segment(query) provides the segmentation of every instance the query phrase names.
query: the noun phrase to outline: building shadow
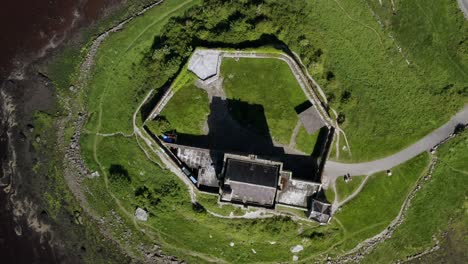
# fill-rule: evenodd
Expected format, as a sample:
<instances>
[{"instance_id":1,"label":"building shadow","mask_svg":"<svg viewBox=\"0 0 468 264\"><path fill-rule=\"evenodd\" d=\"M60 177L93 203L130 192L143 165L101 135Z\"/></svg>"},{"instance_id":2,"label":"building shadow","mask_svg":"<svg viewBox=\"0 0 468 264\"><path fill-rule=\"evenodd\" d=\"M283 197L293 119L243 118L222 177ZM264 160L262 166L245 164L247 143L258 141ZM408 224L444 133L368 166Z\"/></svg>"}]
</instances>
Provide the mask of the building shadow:
<instances>
[{"instance_id":1,"label":"building shadow","mask_svg":"<svg viewBox=\"0 0 468 264\"><path fill-rule=\"evenodd\" d=\"M209 149L217 175L221 174L224 153L230 153L244 155L256 155L260 158L268 159L282 162L284 170L288 170L292 172L294 178L307 181L320 182L319 171L324 151L329 130L326 127L321 130L313 152L309 155L291 154L286 153L283 147L275 146L271 137L263 106L258 104L253 104L235 99L223 99L219 97L213 97L210 106L210 114L207 121L209 131L207 135L197 135L178 133L176 144L205 149Z\"/></svg>"}]
</instances>

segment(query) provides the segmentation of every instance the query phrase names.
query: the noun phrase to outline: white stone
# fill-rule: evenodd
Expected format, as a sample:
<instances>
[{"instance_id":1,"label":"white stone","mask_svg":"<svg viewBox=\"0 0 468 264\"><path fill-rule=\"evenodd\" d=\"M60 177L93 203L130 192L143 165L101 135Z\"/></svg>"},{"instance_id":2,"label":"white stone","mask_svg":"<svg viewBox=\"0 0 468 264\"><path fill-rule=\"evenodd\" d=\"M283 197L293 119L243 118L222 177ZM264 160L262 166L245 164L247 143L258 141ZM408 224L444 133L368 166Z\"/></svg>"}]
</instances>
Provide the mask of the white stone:
<instances>
[{"instance_id":1,"label":"white stone","mask_svg":"<svg viewBox=\"0 0 468 264\"><path fill-rule=\"evenodd\" d=\"M301 245L297 245L293 247L290 248L292 249L290 249L292 253L297 253L303 250L303 246Z\"/></svg>"},{"instance_id":2,"label":"white stone","mask_svg":"<svg viewBox=\"0 0 468 264\"><path fill-rule=\"evenodd\" d=\"M231 241L229 245L232 247L234 247L235 244L232 242Z\"/></svg>"},{"instance_id":3,"label":"white stone","mask_svg":"<svg viewBox=\"0 0 468 264\"><path fill-rule=\"evenodd\" d=\"M294 261L298 261L299 257L296 255L294 255L292 259Z\"/></svg>"},{"instance_id":4,"label":"white stone","mask_svg":"<svg viewBox=\"0 0 468 264\"><path fill-rule=\"evenodd\" d=\"M148 213L143 209L138 207L135 212L135 218L138 220L143 221L147 221L148 217Z\"/></svg>"},{"instance_id":5,"label":"white stone","mask_svg":"<svg viewBox=\"0 0 468 264\"><path fill-rule=\"evenodd\" d=\"M94 171L96 172L91 173L90 178L93 178L101 176L100 175L98 171Z\"/></svg>"}]
</instances>

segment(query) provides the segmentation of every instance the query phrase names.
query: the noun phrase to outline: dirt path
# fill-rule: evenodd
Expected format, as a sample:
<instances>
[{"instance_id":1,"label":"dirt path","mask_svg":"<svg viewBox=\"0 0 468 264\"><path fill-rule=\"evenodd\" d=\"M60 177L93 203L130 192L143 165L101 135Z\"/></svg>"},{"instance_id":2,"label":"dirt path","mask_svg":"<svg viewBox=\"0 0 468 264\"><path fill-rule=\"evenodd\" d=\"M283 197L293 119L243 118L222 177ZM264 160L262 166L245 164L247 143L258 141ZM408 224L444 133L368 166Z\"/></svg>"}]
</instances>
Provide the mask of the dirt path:
<instances>
[{"instance_id":1,"label":"dirt path","mask_svg":"<svg viewBox=\"0 0 468 264\"><path fill-rule=\"evenodd\" d=\"M351 194L341 201L339 199L339 195L336 191L336 180L333 184L333 188L335 192L335 199L332 205L332 214L334 214L338 208L339 208L348 202L353 199L361 192L368 180L370 176L371 175L367 175L358 188Z\"/></svg>"},{"instance_id":2,"label":"dirt path","mask_svg":"<svg viewBox=\"0 0 468 264\"><path fill-rule=\"evenodd\" d=\"M290 139L289 146L291 148L295 148L296 144L296 140L297 134L298 134L302 124L300 121L301 120L298 120L296 125L294 129Z\"/></svg>"}]
</instances>

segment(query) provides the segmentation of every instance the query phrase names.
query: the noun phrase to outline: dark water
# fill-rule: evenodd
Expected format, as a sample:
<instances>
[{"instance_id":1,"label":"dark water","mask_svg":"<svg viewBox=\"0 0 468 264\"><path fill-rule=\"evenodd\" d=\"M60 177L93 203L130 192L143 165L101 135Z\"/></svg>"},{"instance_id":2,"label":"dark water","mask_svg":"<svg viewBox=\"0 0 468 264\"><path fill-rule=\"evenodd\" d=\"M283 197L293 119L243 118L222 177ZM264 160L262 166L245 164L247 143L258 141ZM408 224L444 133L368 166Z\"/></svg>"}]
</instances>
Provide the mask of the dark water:
<instances>
[{"instance_id":1,"label":"dark water","mask_svg":"<svg viewBox=\"0 0 468 264\"><path fill-rule=\"evenodd\" d=\"M115 0L8 0L1 3L0 14L0 85L5 83L12 70L31 62L35 59L48 56L49 52L82 27L88 25L103 15L105 9L119 2ZM0 263L71 263L78 262L62 257L67 253L58 254L56 249L51 247L46 243L41 243L39 235L28 229L25 221L15 222L12 215L9 196L0 188ZM10 128L6 125L7 116L3 116L2 105L0 101L0 181L5 182L7 178L3 173L3 167L8 165L9 154L8 145L17 143L8 141L6 134ZM24 100L20 96L16 103L21 102L15 107L18 109L17 118L21 119L25 109L32 112L36 110L34 100L41 100L41 96L37 96L38 99L31 98ZM26 150L18 148L17 153L18 160L24 155ZM18 181L13 174L16 187L26 184ZM16 234L15 229L22 226L20 237ZM21 95L22 91L17 90L12 92ZM11 130L16 136L20 132ZM25 80L31 77L26 75ZM0 89L4 89L3 84Z\"/></svg>"},{"instance_id":2,"label":"dark water","mask_svg":"<svg viewBox=\"0 0 468 264\"><path fill-rule=\"evenodd\" d=\"M80 26L88 24L92 22L102 15L103 9L119 1L111 0L7 0L2 2L0 12L0 80L6 78L10 72L11 68L18 64L16 59L21 59L27 57L36 56L48 46L52 47L58 44L74 30Z\"/></svg>"}]
</instances>

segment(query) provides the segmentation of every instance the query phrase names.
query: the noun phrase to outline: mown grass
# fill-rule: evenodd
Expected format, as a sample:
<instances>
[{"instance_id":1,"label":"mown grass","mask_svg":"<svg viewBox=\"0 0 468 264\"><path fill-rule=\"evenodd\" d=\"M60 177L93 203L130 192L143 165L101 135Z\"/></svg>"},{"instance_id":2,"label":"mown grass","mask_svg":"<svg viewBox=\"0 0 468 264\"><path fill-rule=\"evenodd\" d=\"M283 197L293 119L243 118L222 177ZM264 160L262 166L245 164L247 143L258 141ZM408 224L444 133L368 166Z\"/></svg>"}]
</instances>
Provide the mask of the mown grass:
<instances>
[{"instance_id":1,"label":"mown grass","mask_svg":"<svg viewBox=\"0 0 468 264\"><path fill-rule=\"evenodd\" d=\"M426 170L429 160L428 154L423 154L393 169L393 175L389 177L384 173L379 173L372 175L358 196L343 206L335 216L342 224L347 235L347 239L339 247L344 250L348 250L354 247L358 242L374 235L383 230L397 215L408 193L415 187L415 183L422 175Z\"/></svg>"},{"instance_id":2,"label":"mown grass","mask_svg":"<svg viewBox=\"0 0 468 264\"><path fill-rule=\"evenodd\" d=\"M180 133L196 135L204 135L203 127L210 112L209 100L206 91L195 86L194 82L189 82L178 88L174 95L163 110L160 115L165 117L174 128Z\"/></svg>"},{"instance_id":3,"label":"mown grass","mask_svg":"<svg viewBox=\"0 0 468 264\"><path fill-rule=\"evenodd\" d=\"M467 213L467 206L466 201L468 181L468 133L466 132L439 148L437 154L438 160L432 177L415 196L407 213L404 221L388 240L379 246L365 259L364 263L392 263L397 259L404 259L408 256L421 252L430 247L434 244L433 235L439 237L450 227L451 223L457 223L465 233L467 229L466 215ZM466 249L466 245L457 245L453 244L450 246L459 251Z\"/></svg>"},{"instance_id":4,"label":"mown grass","mask_svg":"<svg viewBox=\"0 0 468 264\"><path fill-rule=\"evenodd\" d=\"M364 1L313 1L314 11L310 11L310 23L315 25L317 33L315 45L324 47L325 51L319 63L308 68L330 96L332 107L345 114L346 120L341 127L345 130L351 146L352 156L344 155L340 159L350 161L373 160L396 152L421 138L448 120L467 100L466 96L455 91L466 86L466 77L468 72L466 44L459 44L466 35L467 22L459 11L455 11L457 1L441 0L433 0L422 3L415 1L405 1L397 3L397 14L387 29L382 29ZM388 37L390 31L395 36L396 43ZM333 72L333 76L326 80L327 71ZM350 93L349 98L342 96L346 90ZM403 54L399 52L396 44L401 46ZM384 1L388 7L390 1ZM381 4L374 0L376 6ZM405 55L410 62L408 66ZM390 15L392 10L388 8Z\"/></svg>"},{"instance_id":5,"label":"mown grass","mask_svg":"<svg viewBox=\"0 0 468 264\"><path fill-rule=\"evenodd\" d=\"M343 177L339 177L335 182L338 195L341 201L345 199L355 191L361 184L365 178L365 176L353 176L351 181L347 182L348 183L345 182Z\"/></svg>"},{"instance_id":6,"label":"mown grass","mask_svg":"<svg viewBox=\"0 0 468 264\"><path fill-rule=\"evenodd\" d=\"M223 86L228 98L236 99L253 104L257 104L263 107L270 134L273 140L283 144L288 144L293 130L298 120L298 118L294 108L307 100L289 67L285 62L277 59L259 59L241 58L237 61L231 58L224 58L221 67L221 73L224 78Z\"/></svg>"},{"instance_id":7,"label":"mown grass","mask_svg":"<svg viewBox=\"0 0 468 264\"><path fill-rule=\"evenodd\" d=\"M307 154L311 154L313 152L315 144L316 144L320 130L311 135L308 134L305 128L301 124L301 127L296 137L295 148Z\"/></svg>"}]
</instances>

